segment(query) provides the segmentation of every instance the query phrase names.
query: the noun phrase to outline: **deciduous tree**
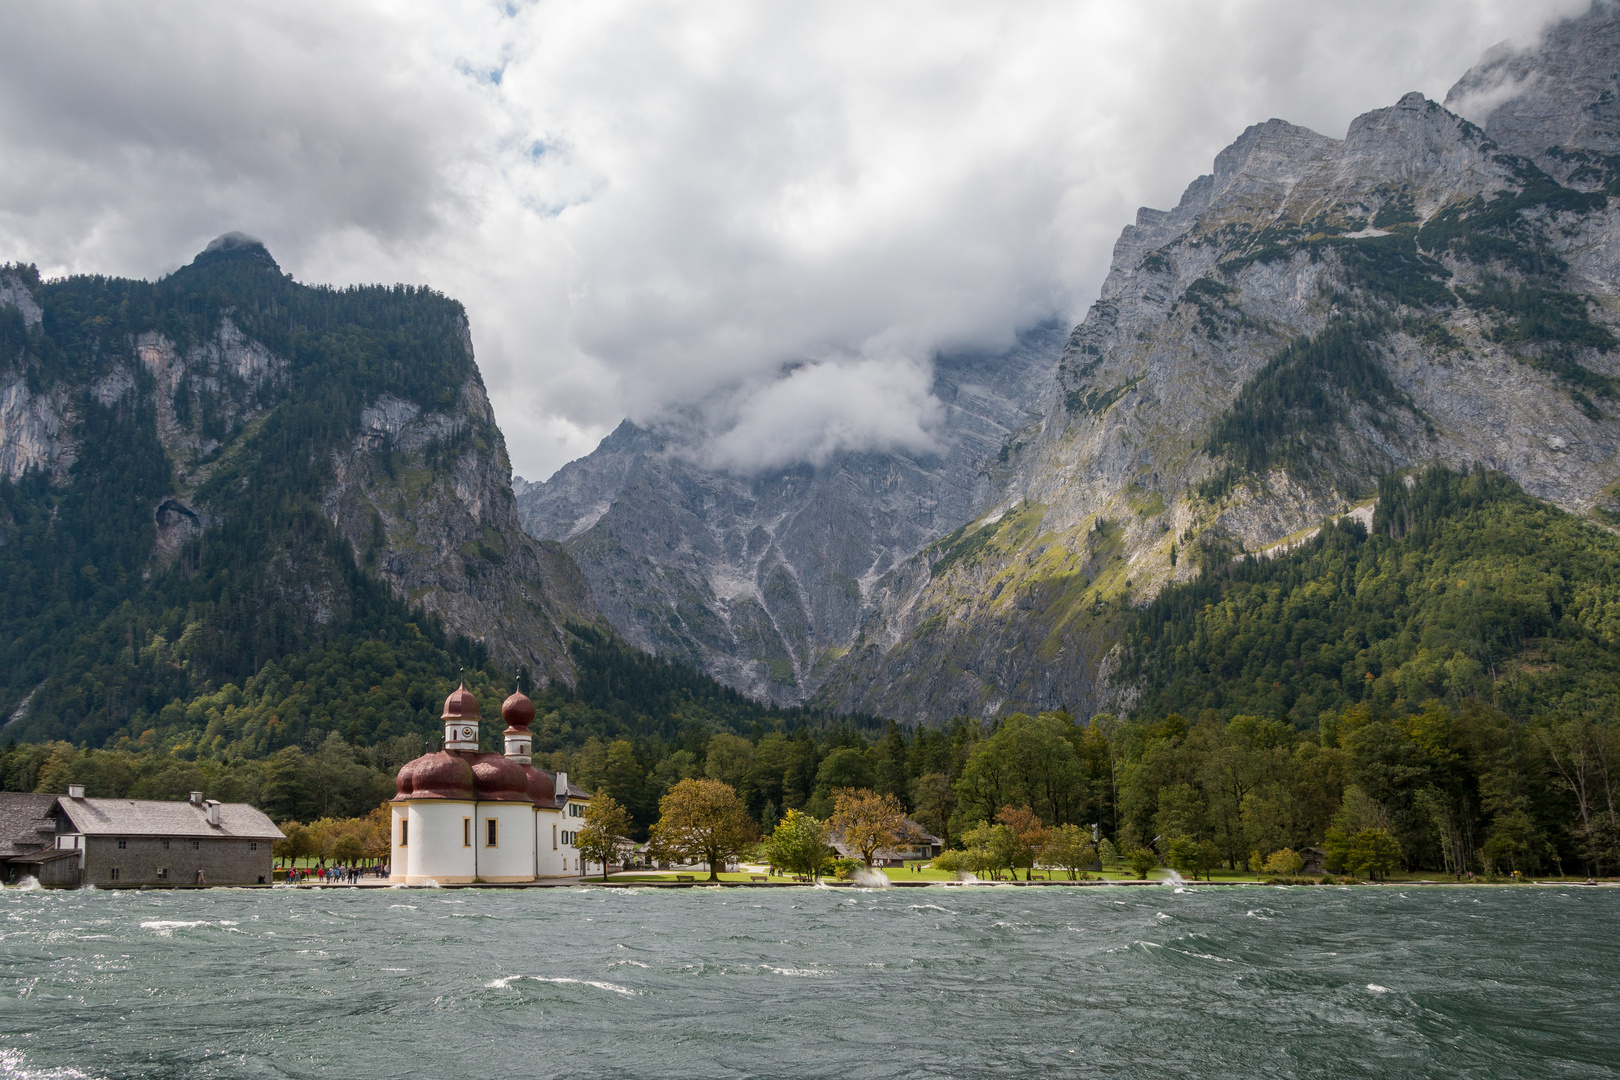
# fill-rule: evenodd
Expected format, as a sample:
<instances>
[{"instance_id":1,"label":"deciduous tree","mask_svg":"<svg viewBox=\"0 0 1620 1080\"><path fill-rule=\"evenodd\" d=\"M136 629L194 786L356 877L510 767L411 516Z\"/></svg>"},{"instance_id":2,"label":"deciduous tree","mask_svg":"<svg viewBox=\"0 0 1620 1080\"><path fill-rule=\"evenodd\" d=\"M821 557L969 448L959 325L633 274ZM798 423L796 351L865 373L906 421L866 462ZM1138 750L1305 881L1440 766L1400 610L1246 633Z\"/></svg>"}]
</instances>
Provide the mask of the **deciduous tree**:
<instances>
[{"instance_id":1,"label":"deciduous tree","mask_svg":"<svg viewBox=\"0 0 1620 1080\"><path fill-rule=\"evenodd\" d=\"M859 852L866 868L871 869L874 853L880 849L897 847L914 840L916 836L898 799L891 794L879 794L869 789L840 788L833 793L834 812L829 821L829 827L849 848Z\"/></svg>"},{"instance_id":2,"label":"deciduous tree","mask_svg":"<svg viewBox=\"0 0 1620 1080\"><path fill-rule=\"evenodd\" d=\"M1075 880L1079 871L1087 869L1096 861L1097 849L1092 845L1089 833L1077 825L1069 824L1053 829L1040 855L1041 860L1045 865L1058 867L1067 871L1070 880Z\"/></svg>"},{"instance_id":3,"label":"deciduous tree","mask_svg":"<svg viewBox=\"0 0 1620 1080\"><path fill-rule=\"evenodd\" d=\"M710 881L718 881L719 870L728 860L741 854L757 841L757 827L733 788L717 780L692 778L680 781L660 800L660 820L651 828L651 842L654 850L664 857L705 862L710 868Z\"/></svg>"},{"instance_id":4,"label":"deciduous tree","mask_svg":"<svg viewBox=\"0 0 1620 1080\"><path fill-rule=\"evenodd\" d=\"M618 852L622 838L631 828L632 822L628 810L610 795L598 792L585 807L584 825L575 835L575 845L585 863L600 862L603 868L603 881L608 879L608 865Z\"/></svg>"},{"instance_id":5,"label":"deciduous tree","mask_svg":"<svg viewBox=\"0 0 1620 1080\"><path fill-rule=\"evenodd\" d=\"M1379 829L1368 829L1357 835L1351 845L1348 860L1348 868L1353 875L1380 881L1401 864L1402 852L1399 843L1386 831Z\"/></svg>"},{"instance_id":6,"label":"deciduous tree","mask_svg":"<svg viewBox=\"0 0 1620 1080\"><path fill-rule=\"evenodd\" d=\"M816 877L831 865L835 852L824 840L827 828L825 823L802 811L789 810L763 845L765 856L769 864L791 873Z\"/></svg>"},{"instance_id":7,"label":"deciduous tree","mask_svg":"<svg viewBox=\"0 0 1620 1080\"><path fill-rule=\"evenodd\" d=\"M996 821L1010 829L1017 843L1010 861L1014 871L1021 867L1026 869L1026 880L1030 880L1035 859L1044 847L1051 833L1028 805L1021 807L1003 806L996 816Z\"/></svg>"}]
</instances>

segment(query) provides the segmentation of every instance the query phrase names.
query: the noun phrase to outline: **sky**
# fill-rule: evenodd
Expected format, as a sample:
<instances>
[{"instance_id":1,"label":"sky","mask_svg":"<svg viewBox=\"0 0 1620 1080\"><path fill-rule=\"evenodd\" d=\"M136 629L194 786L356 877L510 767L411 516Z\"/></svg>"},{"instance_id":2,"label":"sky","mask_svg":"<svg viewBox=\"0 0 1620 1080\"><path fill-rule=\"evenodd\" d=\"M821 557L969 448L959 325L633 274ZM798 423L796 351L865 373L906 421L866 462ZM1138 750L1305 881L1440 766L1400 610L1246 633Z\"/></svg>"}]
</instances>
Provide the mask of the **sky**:
<instances>
[{"instance_id":1,"label":"sky","mask_svg":"<svg viewBox=\"0 0 1620 1080\"><path fill-rule=\"evenodd\" d=\"M623 419L680 426L704 462L739 473L825 459L842 450L937 449L943 410L930 391L932 357L942 349L1007 347L1017 331L1054 316L1078 323L1100 288L1114 240L1142 204L1166 209L1247 125L1276 116L1339 138L1352 118L1417 89L1435 100L1492 44L1532 45L1546 22L1584 11L1590 0L1155 0L800 2L314 2L6 3L0 46L0 261L34 262L47 277L87 271L153 279L184 265L216 235L237 230L262 239L285 270L306 283L424 283L465 303L481 370L517 473L537 481L590 450Z\"/></svg>"}]
</instances>

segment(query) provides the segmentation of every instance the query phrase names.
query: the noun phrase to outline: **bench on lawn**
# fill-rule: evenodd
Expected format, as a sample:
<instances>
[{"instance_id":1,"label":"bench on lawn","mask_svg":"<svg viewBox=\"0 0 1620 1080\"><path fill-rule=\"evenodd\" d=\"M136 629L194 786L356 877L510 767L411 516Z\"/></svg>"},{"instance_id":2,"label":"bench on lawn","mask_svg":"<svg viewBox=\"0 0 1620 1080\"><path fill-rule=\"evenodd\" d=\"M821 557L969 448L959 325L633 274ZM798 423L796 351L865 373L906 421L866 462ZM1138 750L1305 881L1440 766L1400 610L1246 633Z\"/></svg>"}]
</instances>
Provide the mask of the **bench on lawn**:
<instances>
[{"instance_id":1,"label":"bench on lawn","mask_svg":"<svg viewBox=\"0 0 1620 1080\"><path fill-rule=\"evenodd\" d=\"M689 874L676 874L676 882L691 882L695 880L694 876Z\"/></svg>"},{"instance_id":2,"label":"bench on lawn","mask_svg":"<svg viewBox=\"0 0 1620 1080\"><path fill-rule=\"evenodd\" d=\"M768 882L768 875L760 874L750 874L750 880L754 882Z\"/></svg>"}]
</instances>

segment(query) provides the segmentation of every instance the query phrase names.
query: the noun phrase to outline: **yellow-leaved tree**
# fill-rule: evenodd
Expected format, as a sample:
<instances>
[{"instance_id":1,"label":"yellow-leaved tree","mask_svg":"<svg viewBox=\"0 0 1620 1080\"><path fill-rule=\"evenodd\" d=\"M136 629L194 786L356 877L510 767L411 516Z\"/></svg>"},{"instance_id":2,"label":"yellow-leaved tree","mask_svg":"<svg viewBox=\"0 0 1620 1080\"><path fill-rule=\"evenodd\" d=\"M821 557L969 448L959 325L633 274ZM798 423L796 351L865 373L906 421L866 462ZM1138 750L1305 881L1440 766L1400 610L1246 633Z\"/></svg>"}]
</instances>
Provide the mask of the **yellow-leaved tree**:
<instances>
[{"instance_id":1,"label":"yellow-leaved tree","mask_svg":"<svg viewBox=\"0 0 1620 1080\"><path fill-rule=\"evenodd\" d=\"M609 795L599 792L592 798L585 811L585 826L576 833L574 843L585 863L601 862L603 870L603 881L608 880L608 866L618 853L632 824L630 816L623 806Z\"/></svg>"},{"instance_id":2,"label":"yellow-leaved tree","mask_svg":"<svg viewBox=\"0 0 1620 1080\"><path fill-rule=\"evenodd\" d=\"M650 830L651 847L660 859L706 862L710 870L709 881L718 881L719 870L729 859L741 855L758 840L757 826L731 786L718 780L690 778L675 784L660 800L660 819Z\"/></svg>"},{"instance_id":3,"label":"yellow-leaved tree","mask_svg":"<svg viewBox=\"0 0 1620 1080\"><path fill-rule=\"evenodd\" d=\"M828 822L830 831L849 848L859 852L867 869L871 868L874 855L878 850L895 848L914 843L919 836L908 820L903 806L894 795L877 793L868 789L842 788L833 793L834 811Z\"/></svg>"}]
</instances>

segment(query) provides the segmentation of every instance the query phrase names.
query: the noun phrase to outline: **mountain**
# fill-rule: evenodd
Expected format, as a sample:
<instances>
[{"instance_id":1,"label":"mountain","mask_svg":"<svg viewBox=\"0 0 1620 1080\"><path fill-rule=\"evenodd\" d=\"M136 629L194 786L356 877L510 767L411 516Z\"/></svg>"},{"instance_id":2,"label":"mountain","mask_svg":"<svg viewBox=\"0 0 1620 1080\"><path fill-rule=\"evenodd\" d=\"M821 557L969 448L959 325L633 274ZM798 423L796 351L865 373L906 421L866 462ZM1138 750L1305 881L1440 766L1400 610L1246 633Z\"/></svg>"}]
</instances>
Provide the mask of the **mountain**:
<instances>
[{"instance_id":1,"label":"mountain","mask_svg":"<svg viewBox=\"0 0 1620 1080\"><path fill-rule=\"evenodd\" d=\"M533 536L561 542L580 567L604 616L630 643L693 665L756 697L788 705L806 700L852 643L871 608L874 583L928 544L978 514L994 490L989 471L1008 449L1008 435L1032 422L1039 396L1066 337L1060 327L1047 324L1022 335L1012 349L999 353L956 353L937 357L933 390L944 405L943 454L843 453L819 468L806 465L751 477L700 466L692 453L702 434L673 422L643 428L626 421L591 454L566 466L545 483L515 481L519 517Z\"/></svg>"},{"instance_id":2,"label":"mountain","mask_svg":"<svg viewBox=\"0 0 1620 1080\"><path fill-rule=\"evenodd\" d=\"M258 241L234 234L218 238L188 266L156 282L84 276L42 282L31 266L0 267L0 603L10 633L0 641L0 711L8 738L65 738L92 745L180 737L220 719L186 713L187 703L227 687L242 687L268 670L340 669L376 692L378 676L350 654L363 641L409 653L443 680L459 665L528 672L536 682L574 678L563 624L600 624L584 580L560 546L527 537L517 521L505 448L473 358L467 320L460 304L423 288L314 288L292 282ZM408 704L372 702L364 716L333 715L290 682L286 706L247 748L266 751L343 729L349 738L370 738L388 713L432 708L427 689Z\"/></svg>"},{"instance_id":3,"label":"mountain","mask_svg":"<svg viewBox=\"0 0 1620 1080\"><path fill-rule=\"evenodd\" d=\"M1234 554L1292 542L1359 505L1364 517L1385 476L1436 464L1498 471L1534 497L1603 524L1620 523L1620 359L1615 328L1620 319L1620 10L1601 2L1583 17L1554 26L1532 52L1494 51L1461 79L1446 101L1484 116L1483 128L1417 93L1355 119L1341 140L1274 119L1247 129L1169 211L1142 209L1119 238L1102 292L1050 371L1041 414L1014 436L1004 477L980 516L882 577L868 592L872 614L818 692L824 705L914 719L1065 707L1080 713L1134 704L1144 687L1119 671L1140 643L1121 639L1137 611L1167 586L1219 570Z\"/></svg>"}]
</instances>

